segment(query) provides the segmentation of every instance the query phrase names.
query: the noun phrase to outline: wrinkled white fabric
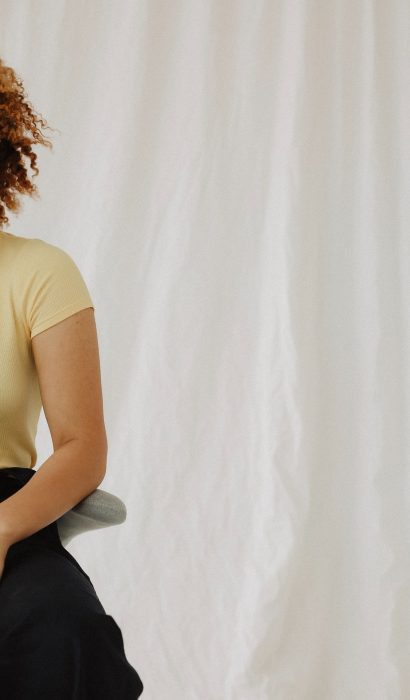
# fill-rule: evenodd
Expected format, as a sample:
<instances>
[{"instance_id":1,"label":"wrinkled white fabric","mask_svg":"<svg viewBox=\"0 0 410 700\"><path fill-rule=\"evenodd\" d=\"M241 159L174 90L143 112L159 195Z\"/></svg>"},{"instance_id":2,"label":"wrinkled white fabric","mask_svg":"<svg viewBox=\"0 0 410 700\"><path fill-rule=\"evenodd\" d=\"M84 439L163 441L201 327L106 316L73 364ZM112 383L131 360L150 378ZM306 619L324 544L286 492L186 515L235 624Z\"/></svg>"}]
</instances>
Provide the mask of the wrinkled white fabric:
<instances>
[{"instance_id":1,"label":"wrinkled white fabric","mask_svg":"<svg viewBox=\"0 0 410 700\"><path fill-rule=\"evenodd\" d=\"M102 487L124 499L128 513L126 523L78 537L70 548L90 575L106 607L122 626L128 657L142 675L147 699L188 700L408 700L410 696L409 285L410 153L410 5L402 0L375 3L353 0L322 3L250 0L41 1L1 2L0 39L2 56L21 73L33 104L59 132L46 132L54 144L54 154L38 147L40 201L26 199L21 216L11 218L10 231L44 238L65 248L80 265L96 305L109 450L108 471ZM51 444L43 415L37 442L40 466L50 452Z\"/></svg>"}]
</instances>

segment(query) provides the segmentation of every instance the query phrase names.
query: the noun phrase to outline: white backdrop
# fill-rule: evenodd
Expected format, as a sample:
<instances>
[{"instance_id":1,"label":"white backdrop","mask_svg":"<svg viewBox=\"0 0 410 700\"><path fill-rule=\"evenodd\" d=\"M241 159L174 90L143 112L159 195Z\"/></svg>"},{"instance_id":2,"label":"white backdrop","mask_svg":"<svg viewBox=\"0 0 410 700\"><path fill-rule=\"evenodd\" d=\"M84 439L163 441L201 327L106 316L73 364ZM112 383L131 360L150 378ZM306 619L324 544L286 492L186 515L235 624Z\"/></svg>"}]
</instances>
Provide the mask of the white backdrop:
<instances>
[{"instance_id":1,"label":"white backdrop","mask_svg":"<svg viewBox=\"0 0 410 700\"><path fill-rule=\"evenodd\" d=\"M21 74L32 103L59 132L50 133L54 152L38 147L41 201L26 199L21 216L11 218L10 232L46 239L66 249L79 264L96 303L109 450L108 472L102 486L123 498L129 510L125 524L79 537L68 547L91 577L105 607L122 628L127 656L142 676L145 700L404 700L410 697L409 259L410 175L410 5L406 2L246 0L2 0L0 12L1 56ZM39 467L51 452L51 440L42 414L37 441Z\"/></svg>"}]
</instances>

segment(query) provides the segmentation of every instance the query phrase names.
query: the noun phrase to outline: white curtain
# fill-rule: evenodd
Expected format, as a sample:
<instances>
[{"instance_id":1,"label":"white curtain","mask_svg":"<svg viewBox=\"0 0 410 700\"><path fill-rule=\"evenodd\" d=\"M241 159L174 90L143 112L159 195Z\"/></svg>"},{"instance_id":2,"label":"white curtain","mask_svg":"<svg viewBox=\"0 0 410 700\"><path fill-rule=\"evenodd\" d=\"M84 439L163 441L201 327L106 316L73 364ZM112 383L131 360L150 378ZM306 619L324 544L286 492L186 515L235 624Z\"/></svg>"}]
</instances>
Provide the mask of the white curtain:
<instances>
[{"instance_id":1,"label":"white curtain","mask_svg":"<svg viewBox=\"0 0 410 700\"><path fill-rule=\"evenodd\" d=\"M123 525L82 535L68 547L90 576L103 603L122 628L127 656L143 678L145 700L408 700L410 696L410 262L410 4L404 0L319 2L275 0L3 0L0 10L0 55L22 75L31 101L57 132L49 132L55 151L38 148L40 201L26 198L21 216L12 218L9 231L59 244L78 262L95 300L109 448L108 472L101 486L124 498L129 516ZM37 438L38 468L50 453L51 444L43 413Z\"/></svg>"}]
</instances>

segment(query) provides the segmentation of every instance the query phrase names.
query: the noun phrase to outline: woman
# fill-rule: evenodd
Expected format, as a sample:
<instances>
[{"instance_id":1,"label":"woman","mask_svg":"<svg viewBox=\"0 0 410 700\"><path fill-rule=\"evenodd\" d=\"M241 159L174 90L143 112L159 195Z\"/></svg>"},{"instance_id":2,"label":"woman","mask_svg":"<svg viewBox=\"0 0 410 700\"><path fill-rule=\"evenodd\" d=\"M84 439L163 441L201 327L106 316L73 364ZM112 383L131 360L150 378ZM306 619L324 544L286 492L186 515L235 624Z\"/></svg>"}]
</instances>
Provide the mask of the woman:
<instances>
[{"instance_id":1,"label":"woman","mask_svg":"<svg viewBox=\"0 0 410 700\"><path fill-rule=\"evenodd\" d=\"M126 659L121 631L113 618L105 612L89 577L76 560L63 546L58 535L57 519L97 488L104 478L107 458L107 441L104 421L98 345L93 302L77 265L64 250L39 238L19 236L0 230L0 689L2 697L14 700L136 700L143 692L142 678ZM34 112L26 97L22 83L14 71L0 60L0 228L8 224L5 208L19 212L18 193L37 195L36 187L29 181L23 156L27 157L34 172L38 174L32 144L53 145L42 136L39 126L48 126ZM37 455L34 442L41 405L51 433L54 453L35 471Z\"/></svg>"}]
</instances>

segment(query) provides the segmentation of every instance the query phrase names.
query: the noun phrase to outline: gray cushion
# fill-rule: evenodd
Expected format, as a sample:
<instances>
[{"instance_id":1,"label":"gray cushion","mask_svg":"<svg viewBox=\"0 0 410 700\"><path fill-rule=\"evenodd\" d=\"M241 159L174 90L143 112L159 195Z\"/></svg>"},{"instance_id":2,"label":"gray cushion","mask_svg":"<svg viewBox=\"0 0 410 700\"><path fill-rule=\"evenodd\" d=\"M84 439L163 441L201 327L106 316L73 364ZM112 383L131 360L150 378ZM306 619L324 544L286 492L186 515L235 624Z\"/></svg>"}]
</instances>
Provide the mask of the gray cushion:
<instances>
[{"instance_id":1,"label":"gray cushion","mask_svg":"<svg viewBox=\"0 0 410 700\"><path fill-rule=\"evenodd\" d=\"M117 525L122 523L126 520L127 514L125 503L118 497L102 489L97 488L90 494L68 511L56 521L61 542L65 546L76 536L86 531Z\"/></svg>"}]
</instances>

